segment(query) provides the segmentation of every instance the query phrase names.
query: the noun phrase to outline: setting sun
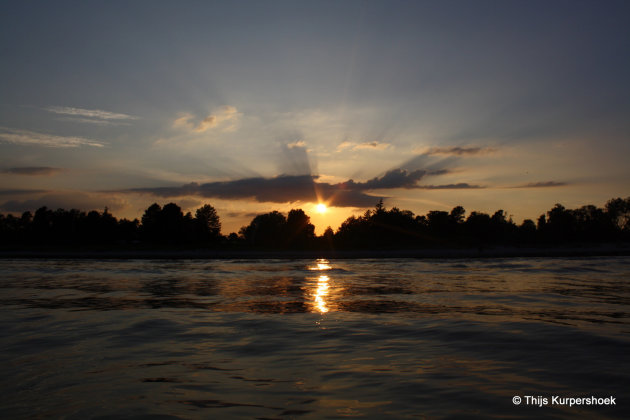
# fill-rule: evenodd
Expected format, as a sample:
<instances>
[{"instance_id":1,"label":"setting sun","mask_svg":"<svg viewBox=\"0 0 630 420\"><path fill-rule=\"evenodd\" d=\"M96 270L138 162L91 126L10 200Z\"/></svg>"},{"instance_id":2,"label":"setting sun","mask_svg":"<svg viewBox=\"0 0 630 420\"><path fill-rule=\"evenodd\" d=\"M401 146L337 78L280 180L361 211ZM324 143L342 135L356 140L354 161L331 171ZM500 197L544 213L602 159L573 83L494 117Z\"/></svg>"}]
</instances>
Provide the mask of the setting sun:
<instances>
[{"instance_id":1,"label":"setting sun","mask_svg":"<svg viewBox=\"0 0 630 420\"><path fill-rule=\"evenodd\" d=\"M322 214L326 212L327 210L327 206L325 204L321 203L319 203L318 205L317 203L316 209L318 213L322 213Z\"/></svg>"}]
</instances>

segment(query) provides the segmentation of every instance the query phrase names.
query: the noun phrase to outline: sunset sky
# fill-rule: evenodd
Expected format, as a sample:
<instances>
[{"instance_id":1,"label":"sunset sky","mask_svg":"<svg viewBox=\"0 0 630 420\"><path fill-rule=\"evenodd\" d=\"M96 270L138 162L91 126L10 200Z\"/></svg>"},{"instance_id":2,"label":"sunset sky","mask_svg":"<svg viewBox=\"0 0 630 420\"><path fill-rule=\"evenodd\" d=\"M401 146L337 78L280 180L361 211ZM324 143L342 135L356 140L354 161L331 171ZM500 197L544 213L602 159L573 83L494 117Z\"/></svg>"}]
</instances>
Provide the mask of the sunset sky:
<instances>
[{"instance_id":1,"label":"sunset sky","mask_svg":"<svg viewBox=\"0 0 630 420\"><path fill-rule=\"evenodd\" d=\"M328 224L335 228L348 216L362 213L383 197L387 207L396 206L419 214L463 205L468 212L504 209L517 222L540 215L558 202L572 208L587 204L603 206L609 198L630 196L630 1L344 1L106 1L5 1L0 4L0 213L19 213L42 206L102 210L106 205L116 217L138 218L151 203L175 202L188 212L208 202L218 210L226 233L237 230L259 213L303 207L321 234ZM315 211L318 201L330 206L326 214Z\"/></svg>"}]
</instances>

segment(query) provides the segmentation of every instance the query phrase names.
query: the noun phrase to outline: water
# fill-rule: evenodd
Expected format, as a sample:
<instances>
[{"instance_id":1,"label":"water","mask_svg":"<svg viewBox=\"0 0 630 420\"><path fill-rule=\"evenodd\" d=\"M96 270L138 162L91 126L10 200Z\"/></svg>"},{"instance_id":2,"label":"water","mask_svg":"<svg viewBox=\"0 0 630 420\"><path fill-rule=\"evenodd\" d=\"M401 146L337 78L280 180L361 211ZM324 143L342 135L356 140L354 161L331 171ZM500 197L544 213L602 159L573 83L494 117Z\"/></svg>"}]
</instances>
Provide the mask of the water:
<instances>
[{"instance_id":1,"label":"water","mask_svg":"<svg viewBox=\"0 0 630 420\"><path fill-rule=\"evenodd\" d=\"M179 261L1 260L0 270L0 418L253 418L264 419L375 418L629 418L630 406L630 257L579 259L409 260L281 260ZM552 406L551 397L615 397L616 406ZM548 405L526 404L525 395L548 398ZM513 396L523 397L521 405L513 405Z\"/></svg>"}]
</instances>

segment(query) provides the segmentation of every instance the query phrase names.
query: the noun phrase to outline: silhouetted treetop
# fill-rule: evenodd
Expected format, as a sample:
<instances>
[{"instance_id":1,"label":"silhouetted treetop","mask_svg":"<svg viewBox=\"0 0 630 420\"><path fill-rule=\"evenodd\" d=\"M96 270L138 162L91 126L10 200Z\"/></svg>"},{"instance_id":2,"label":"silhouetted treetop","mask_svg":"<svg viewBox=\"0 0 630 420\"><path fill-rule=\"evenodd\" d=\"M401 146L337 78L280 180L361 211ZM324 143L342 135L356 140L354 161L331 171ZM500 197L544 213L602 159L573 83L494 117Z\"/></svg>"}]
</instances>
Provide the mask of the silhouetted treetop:
<instances>
[{"instance_id":1,"label":"silhouetted treetop","mask_svg":"<svg viewBox=\"0 0 630 420\"><path fill-rule=\"evenodd\" d=\"M247 247L260 249L379 249L482 246L488 244L527 245L630 240L630 198L615 198L608 201L603 209L589 204L576 209L569 209L559 204L539 216L536 223L531 219L525 219L518 227L504 210L498 210L491 215L473 210L466 218L466 210L461 206L454 207L451 211L433 210L421 215L395 207L386 209L382 199L360 216L352 216L346 219L335 233L329 226L321 237L316 237L310 218L302 209L292 209L286 216L277 211L256 215L247 226L243 226L237 236L234 232L226 238L221 235L221 222L216 209L209 204L205 204L192 213L186 213L175 203L149 205L139 220L116 219L105 207L103 212L41 208L32 213L27 211L18 216L0 214L0 243L4 248L72 246L100 246L141 245L203 247Z\"/></svg>"},{"instance_id":2,"label":"silhouetted treetop","mask_svg":"<svg viewBox=\"0 0 630 420\"><path fill-rule=\"evenodd\" d=\"M201 239L216 239L220 237L221 223L215 208L208 204L205 205L197 209L195 213L195 221L198 233Z\"/></svg>"}]
</instances>

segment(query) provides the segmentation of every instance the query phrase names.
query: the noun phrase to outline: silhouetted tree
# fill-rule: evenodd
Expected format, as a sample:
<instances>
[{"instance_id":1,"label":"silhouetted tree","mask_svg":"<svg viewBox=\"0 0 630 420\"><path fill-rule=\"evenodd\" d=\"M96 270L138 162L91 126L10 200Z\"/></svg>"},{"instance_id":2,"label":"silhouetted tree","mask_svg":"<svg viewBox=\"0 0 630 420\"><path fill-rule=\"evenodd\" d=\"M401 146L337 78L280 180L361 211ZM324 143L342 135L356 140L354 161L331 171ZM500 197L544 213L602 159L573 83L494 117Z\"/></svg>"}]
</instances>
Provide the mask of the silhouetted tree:
<instances>
[{"instance_id":1,"label":"silhouetted tree","mask_svg":"<svg viewBox=\"0 0 630 420\"><path fill-rule=\"evenodd\" d=\"M352 216L344 221L335 235L335 243L341 247L352 248L405 248L419 241L419 227L413 213L407 210L401 210L395 207L389 210L385 209L380 199L374 210L368 210L360 217Z\"/></svg>"},{"instance_id":2,"label":"silhouetted tree","mask_svg":"<svg viewBox=\"0 0 630 420\"><path fill-rule=\"evenodd\" d=\"M217 242L221 235L220 231L221 227L220 219L214 207L206 203L205 205L197 209L195 213L195 219L194 219L197 237L199 240L213 242Z\"/></svg>"},{"instance_id":3,"label":"silhouetted tree","mask_svg":"<svg viewBox=\"0 0 630 420\"><path fill-rule=\"evenodd\" d=\"M514 238L514 234L517 230L516 226L511 219L507 215L504 210L499 209L495 212L490 219L490 230L488 233L490 242L499 243L503 243L512 242Z\"/></svg>"},{"instance_id":4,"label":"silhouetted tree","mask_svg":"<svg viewBox=\"0 0 630 420\"><path fill-rule=\"evenodd\" d=\"M558 203L535 222L528 218L518 227L504 210L498 210L491 215L474 211L465 219L465 209L458 205L449 212L432 210L425 215L415 215L410 211L396 208L386 209L381 198L373 209L368 209L360 216L351 216L342 223L335 234L329 226L321 237L315 239L314 228L307 214L301 209L291 209L287 217L276 211L256 216L249 225L240 229L240 237L233 233L226 238L221 237L219 216L214 208L207 204L196 210L194 217L189 211L185 215L177 204L171 203L161 206L155 202L146 209L140 221L123 219L119 221L106 209L102 212L58 209L54 211L45 207L38 208L34 214L25 211L20 217L0 214L0 243L4 249L34 246L111 246L115 244L133 244L139 240L145 244L198 246L202 243L235 247L250 246L260 248L308 248L318 246L322 248L355 248L388 249L431 246L447 247L464 245L593 242L617 240L630 240L630 199L615 198L608 201L604 209L591 205L569 210Z\"/></svg>"},{"instance_id":5,"label":"silhouetted tree","mask_svg":"<svg viewBox=\"0 0 630 420\"><path fill-rule=\"evenodd\" d=\"M20 222L22 226L29 226L33 219L33 216L31 212L30 211L26 211L22 213L20 220Z\"/></svg>"},{"instance_id":6,"label":"silhouetted tree","mask_svg":"<svg viewBox=\"0 0 630 420\"><path fill-rule=\"evenodd\" d=\"M556 204L547 214L546 232L547 238L554 242L570 241L576 238L576 225L574 215L572 211L568 210L561 204Z\"/></svg>"},{"instance_id":7,"label":"silhouetted tree","mask_svg":"<svg viewBox=\"0 0 630 420\"><path fill-rule=\"evenodd\" d=\"M53 215L53 211L44 206L36 210L35 214L33 218L33 231L36 241L40 242L48 242L52 237Z\"/></svg>"},{"instance_id":8,"label":"silhouetted tree","mask_svg":"<svg viewBox=\"0 0 630 420\"><path fill-rule=\"evenodd\" d=\"M353 215L346 219L339 227L335 236L335 241L339 246L348 248L353 247L360 248L365 247L366 243L367 229L367 224L364 217L356 217Z\"/></svg>"},{"instance_id":9,"label":"silhouetted tree","mask_svg":"<svg viewBox=\"0 0 630 420\"><path fill-rule=\"evenodd\" d=\"M608 237L612 237L614 234L615 227L613 222L604 210L593 205L587 205L572 211L573 215L577 239L584 241L600 241Z\"/></svg>"},{"instance_id":10,"label":"silhouetted tree","mask_svg":"<svg viewBox=\"0 0 630 420\"><path fill-rule=\"evenodd\" d=\"M622 232L626 233L630 232L630 197L624 199L619 198L611 199L606 203L605 210L608 217L617 229Z\"/></svg>"},{"instance_id":11,"label":"silhouetted tree","mask_svg":"<svg viewBox=\"0 0 630 420\"><path fill-rule=\"evenodd\" d=\"M279 248L285 243L285 238L286 218L277 210L272 212L256 216L248 226L241 229L241 234L248 244L256 247Z\"/></svg>"},{"instance_id":12,"label":"silhouetted tree","mask_svg":"<svg viewBox=\"0 0 630 420\"><path fill-rule=\"evenodd\" d=\"M456 206L451 210L450 215L449 215L452 222L457 223L462 223L464 222L465 210L462 206Z\"/></svg>"},{"instance_id":13,"label":"silhouetted tree","mask_svg":"<svg viewBox=\"0 0 630 420\"><path fill-rule=\"evenodd\" d=\"M385 209L382 197L377 203L375 207L375 213L382 213L386 210Z\"/></svg>"},{"instance_id":14,"label":"silhouetted tree","mask_svg":"<svg viewBox=\"0 0 630 420\"><path fill-rule=\"evenodd\" d=\"M121 219L118 223L119 239L127 243L133 243L139 240L139 227L140 223L138 219L131 220L125 219Z\"/></svg>"},{"instance_id":15,"label":"silhouetted tree","mask_svg":"<svg viewBox=\"0 0 630 420\"><path fill-rule=\"evenodd\" d=\"M427 220L428 230L430 234L437 238L441 238L443 239L451 235L452 229L453 224L448 212L444 211L429 211L426 216Z\"/></svg>"},{"instance_id":16,"label":"silhouetted tree","mask_svg":"<svg viewBox=\"0 0 630 420\"><path fill-rule=\"evenodd\" d=\"M305 248L312 245L315 237L314 231L315 227L310 222L310 217L306 215L304 211L300 209L292 209L288 214L285 231L287 244L289 247Z\"/></svg>"},{"instance_id":17,"label":"silhouetted tree","mask_svg":"<svg viewBox=\"0 0 630 420\"><path fill-rule=\"evenodd\" d=\"M547 227L547 223L545 214L543 214L539 216L537 220L537 229L540 234L542 234L545 232L546 232Z\"/></svg>"},{"instance_id":18,"label":"silhouetted tree","mask_svg":"<svg viewBox=\"0 0 630 420\"><path fill-rule=\"evenodd\" d=\"M160 241L170 243L181 243L185 237L185 232L184 215L180 207L174 203L167 203L162 209L159 216L159 225L161 232L161 236Z\"/></svg>"},{"instance_id":19,"label":"silhouetted tree","mask_svg":"<svg viewBox=\"0 0 630 420\"><path fill-rule=\"evenodd\" d=\"M156 202L146 209L142 217L142 221L140 229L141 239L149 243L174 244L181 244L186 238L186 227L184 215L180 207L174 203L168 203L162 208Z\"/></svg>"},{"instance_id":20,"label":"silhouetted tree","mask_svg":"<svg viewBox=\"0 0 630 420\"><path fill-rule=\"evenodd\" d=\"M489 215L485 213L472 211L466 220L465 225L465 229L469 237L473 243L478 245L486 243L489 241L488 235L491 230L491 219Z\"/></svg>"},{"instance_id":21,"label":"silhouetted tree","mask_svg":"<svg viewBox=\"0 0 630 420\"><path fill-rule=\"evenodd\" d=\"M117 230L118 226L118 222L114 216L109 213L107 206L101 215L100 220L99 226L100 230L100 236L103 240L107 242L115 240L118 234Z\"/></svg>"},{"instance_id":22,"label":"silhouetted tree","mask_svg":"<svg viewBox=\"0 0 630 420\"><path fill-rule=\"evenodd\" d=\"M328 226L321 237L320 244L320 248L329 249L334 249L334 241L335 235L333 229L329 226Z\"/></svg>"},{"instance_id":23,"label":"silhouetted tree","mask_svg":"<svg viewBox=\"0 0 630 420\"><path fill-rule=\"evenodd\" d=\"M525 219L519 227L518 230L518 237L519 241L525 243L529 244L534 242L536 238L536 225L533 220L529 219Z\"/></svg>"},{"instance_id":24,"label":"silhouetted tree","mask_svg":"<svg viewBox=\"0 0 630 420\"><path fill-rule=\"evenodd\" d=\"M162 209L160 205L156 203L152 203L145 211L141 219L140 233L143 240L151 242L156 241L161 237L160 226L160 216Z\"/></svg>"}]
</instances>

